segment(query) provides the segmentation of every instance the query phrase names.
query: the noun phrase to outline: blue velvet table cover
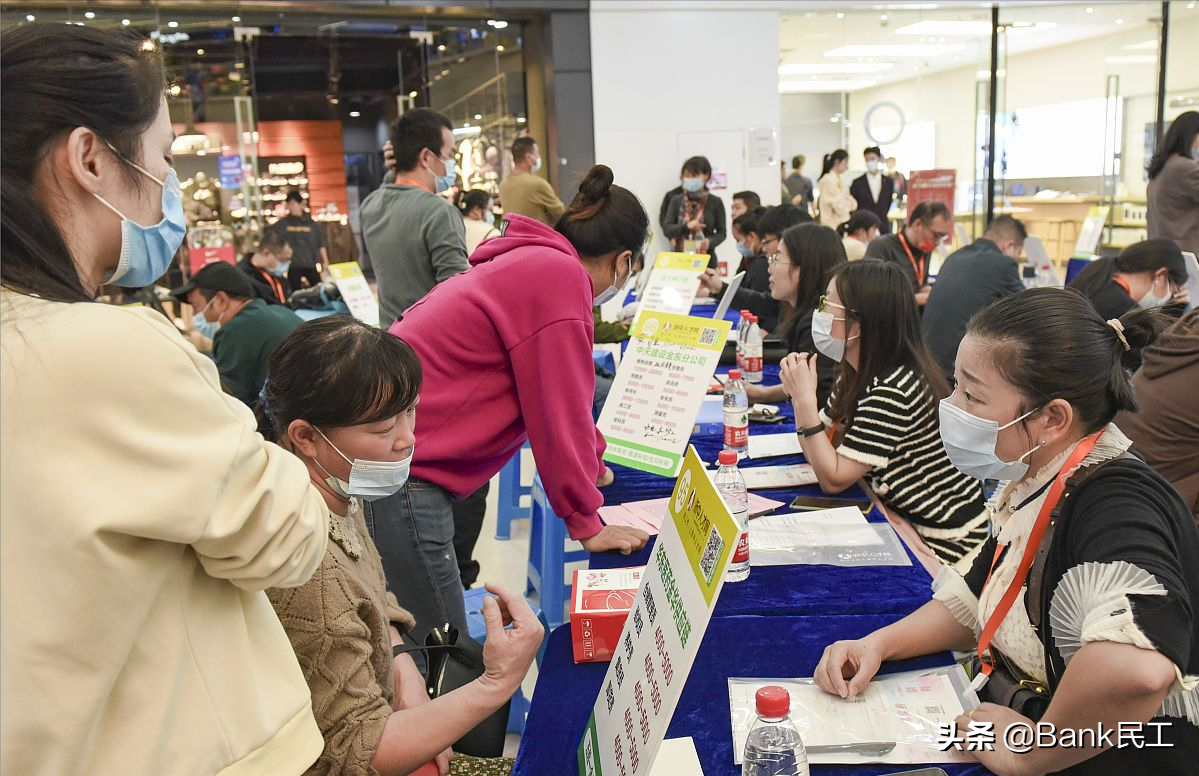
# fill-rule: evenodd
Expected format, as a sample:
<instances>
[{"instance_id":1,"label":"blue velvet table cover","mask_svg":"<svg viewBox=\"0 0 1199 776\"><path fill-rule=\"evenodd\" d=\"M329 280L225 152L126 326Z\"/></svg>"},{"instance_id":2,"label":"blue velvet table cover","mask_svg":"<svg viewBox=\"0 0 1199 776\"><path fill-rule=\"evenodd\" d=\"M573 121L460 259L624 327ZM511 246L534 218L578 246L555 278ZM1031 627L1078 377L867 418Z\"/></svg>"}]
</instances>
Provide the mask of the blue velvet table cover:
<instances>
[{"instance_id":1,"label":"blue velvet table cover","mask_svg":"<svg viewBox=\"0 0 1199 776\"><path fill-rule=\"evenodd\" d=\"M665 737L693 737L705 776L740 776L740 767L734 764L727 680L731 677L810 677L827 643L844 638L859 638L898 619L895 614L810 616L806 617L774 617L734 616L712 618ZM562 626L551 634L513 772L514 776L571 776L577 773L576 751L608 667L607 663L573 665L569 625ZM872 765L812 765L814 775L870 776L900 772L920 766ZM885 664L881 673L930 668L951 663L948 653ZM982 776L990 772L978 764L941 765L952 776Z\"/></svg>"}]
</instances>

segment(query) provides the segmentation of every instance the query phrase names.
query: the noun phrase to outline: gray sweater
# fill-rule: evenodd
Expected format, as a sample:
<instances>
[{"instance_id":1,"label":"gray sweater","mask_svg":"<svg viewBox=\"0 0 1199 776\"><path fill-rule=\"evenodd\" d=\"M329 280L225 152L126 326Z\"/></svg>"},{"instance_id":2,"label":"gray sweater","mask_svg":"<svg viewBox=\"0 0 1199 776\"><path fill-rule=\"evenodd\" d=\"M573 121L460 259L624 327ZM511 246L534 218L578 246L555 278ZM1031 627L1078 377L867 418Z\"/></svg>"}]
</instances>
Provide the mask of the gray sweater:
<instances>
[{"instance_id":1,"label":"gray sweater","mask_svg":"<svg viewBox=\"0 0 1199 776\"><path fill-rule=\"evenodd\" d=\"M1199 161L1175 153L1167 161L1164 167L1153 180L1148 183L1147 195L1148 203L1147 215L1148 237L1153 238L1166 238L1174 240L1182 250L1199 254Z\"/></svg>"},{"instance_id":2,"label":"gray sweater","mask_svg":"<svg viewBox=\"0 0 1199 776\"><path fill-rule=\"evenodd\" d=\"M448 201L422 188L409 185L386 184L365 198L361 210L362 233L376 276L380 301L382 325L389 326L409 307L429 293L435 285L468 269L464 224L460 213Z\"/></svg>"}]
</instances>

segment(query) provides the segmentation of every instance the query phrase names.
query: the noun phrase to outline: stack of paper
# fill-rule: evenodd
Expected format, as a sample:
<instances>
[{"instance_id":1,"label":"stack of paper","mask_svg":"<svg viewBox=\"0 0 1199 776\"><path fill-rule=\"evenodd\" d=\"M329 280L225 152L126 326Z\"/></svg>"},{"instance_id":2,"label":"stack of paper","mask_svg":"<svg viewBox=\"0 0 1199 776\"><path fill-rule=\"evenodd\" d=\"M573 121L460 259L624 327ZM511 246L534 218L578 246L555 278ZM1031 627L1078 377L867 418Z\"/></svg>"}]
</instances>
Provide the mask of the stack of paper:
<instances>
[{"instance_id":1,"label":"stack of paper","mask_svg":"<svg viewBox=\"0 0 1199 776\"><path fill-rule=\"evenodd\" d=\"M871 528L861 511L853 506L799 513L766 516L756 521L751 527L751 538L753 549L780 549L794 547L849 547L879 545L883 543Z\"/></svg>"},{"instance_id":2,"label":"stack of paper","mask_svg":"<svg viewBox=\"0 0 1199 776\"><path fill-rule=\"evenodd\" d=\"M599 510L599 515L606 525L622 525L636 528L646 531L652 535L658 533L663 521L668 515L669 498L629 502L618 505L603 506ZM767 499L750 492L748 504L750 517L765 515L784 505L784 502Z\"/></svg>"},{"instance_id":3,"label":"stack of paper","mask_svg":"<svg viewBox=\"0 0 1199 776\"><path fill-rule=\"evenodd\" d=\"M811 466L807 464L793 465L740 468L748 489L792 488L817 483L817 477Z\"/></svg>"},{"instance_id":4,"label":"stack of paper","mask_svg":"<svg viewBox=\"0 0 1199 776\"><path fill-rule=\"evenodd\" d=\"M802 451L797 433L790 433L756 435L751 433L749 438L748 453L749 457L755 459L788 455L801 455Z\"/></svg>"}]
</instances>

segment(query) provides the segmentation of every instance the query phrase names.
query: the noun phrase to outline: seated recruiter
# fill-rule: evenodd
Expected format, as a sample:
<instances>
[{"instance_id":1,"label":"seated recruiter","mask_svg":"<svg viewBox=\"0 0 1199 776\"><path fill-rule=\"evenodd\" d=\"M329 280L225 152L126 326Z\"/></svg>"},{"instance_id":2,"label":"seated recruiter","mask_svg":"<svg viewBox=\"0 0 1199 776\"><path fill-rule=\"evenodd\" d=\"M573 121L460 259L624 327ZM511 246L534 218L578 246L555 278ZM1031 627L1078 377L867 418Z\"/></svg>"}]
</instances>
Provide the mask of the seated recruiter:
<instances>
[{"instance_id":1,"label":"seated recruiter","mask_svg":"<svg viewBox=\"0 0 1199 776\"><path fill-rule=\"evenodd\" d=\"M856 212L871 211L878 217L882 234L889 234L891 229L888 217L894 197L894 181L883 172L881 151L876 145L865 149L863 154L867 172L854 180L849 187L850 194L858 204Z\"/></svg>"},{"instance_id":2,"label":"seated recruiter","mask_svg":"<svg viewBox=\"0 0 1199 776\"><path fill-rule=\"evenodd\" d=\"M237 265L249 278L258 298L270 304L287 304L292 288L288 277L293 250L279 232L268 230L261 237L257 248L251 253L246 255Z\"/></svg>"},{"instance_id":3,"label":"seated recruiter","mask_svg":"<svg viewBox=\"0 0 1199 776\"><path fill-rule=\"evenodd\" d=\"M1168 329L1149 347L1142 350L1142 365L1131 379L1139 408L1137 412L1121 411L1116 417L1115 423L1132 440L1135 450L1178 491L1199 520L1199 429L1199 323L1199 310L1192 310Z\"/></svg>"},{"instance_id":4,"label":"seated recruiter","mask_svg":"<svg viewBox=\"0 0 1199 776\"><path fill-rule=\"evenodd\" d=\"M1199 762L1199 633L1195 607L1199 596L1199 528L1174 489L1148 465L1128 454L1129 441L1111 421L1118 411L1135 411L1136 402L1119 354L1151 343L1157 323L1143 310L1107 322L1078 295L1056 288L1036 288L1002 298L972 319L956 360L957 391L940 406L940 428L952 462L971 477L1008 480L996 497L996 530L966 574L944 567L933 582L933 600L908 617L857 640L837 642L826 648L813 678L825 691L846 698L858 698L884 662L959 649L988 654L982 705L957 719L959 736L975 725L989 725L995 731L995 747L973 753L994 774L1190 774ZM1058 732L1079 731L1084 746L1035 746L1017 754L1004 739L1009 726L1039 722ZM1149 745L1113 747L1118 729L1137 731ZM1106 745L1093 734L1102 730L1113 735Z\"/></svg>"},{"instance_id":5,"label":"seated recruiter","mask_svg":"<svg viewBox=\"0 0 1199 776\"><path fill-rule=\"evenodd\" d=\"M329 512L329 542L313 578L297 588L268 590L268 596L294 649L311 693L312 709L324 740L323 752L307 774L403 776L434 760L439 774L447 773L452 744L511 698L527 672L542 639L543 629L522 597L498 585L488 587L499 599L487 598L482 611L488 628L484 652L485 674L465 686L430 701L425 681L409 653L392 654L414 621L387 589L380 555L368 533L361 503L397 491L407 479L414 443L422 366L411 348L401 340L344 315L311 320L286 338L272 357L263 395L263 412L278 443L303 461ZM504 630L504 617L510 617L513 629Z\"/></svg>"},{"instance_id":6,"label":"seated recruiter","mask_svg":"<svg viewBox=\"0 0 1199 776\"><path fill-rule=\"evenodd\" d=\"M907 224L895 233L881 236L868 245L866 256L892 263L899 267L911 284L918 305L926 305L931 289L928 280L928 271L932 253L951 231L953 224L949 209L944 203L937 201L923 201L909 211Z\"/></svg>"},{"instance_id":7,"label":"seated recruiter","mask_svg":"<svg viewBox=\"0 0 1199 776\"><path fill-rule=\"evenodd\" d=\"M505 233L482 244L472 257L472 269L439 285L424 299L412 306L390 330L414 347L423 364L425 390L411 479L397 495L367 504L367 518L392 590L406 591L404 601L417 620L416 639L432 626L448 622L464 631L466 620L454 546L453 500L473 492L492 479L528 439L553 510L564 519L568 533L590 551L636 551L649 539L644 532L620 526L603 526L597 513L604 500L598 488L613 481L601 458L606 446L591 417L595 383L592 307L615 297L627 282L647 238L649 218L633 194L614 184L611 169L597 164L583 180L578 194L554 230L523 216L506 216Z\"/></svg>"},{"instance_id":8,"label":"seated recruiter","mask_svg":"<svg viewBox=\"0 0 1199 776\"><path fill-rule=\"evenodd\" d=\"M990 522L981 482L957 470L947 457L938 432L937 401L948 394L948 387L920 338L918 313L909 283L897 266L869 258L836 268L811 323L816 350L842 364L831 397L822 411L816 397L820 374L814 353L789 354L782 363L781 380L793 403L802 450L825 493L839 493L863 477L887 509L910 524L942 562L965 572L989 534Z\"/></svg>"},{"instance_id":9,"label":"seated recruiter","mask_svg":"<svg viewBox=\"0 0 1199 776\"><path fill-rule=\"evenodd\" d=\"M834 231L811 221L788 228L783 234L777 253L770 258L769 292L790 312L778 329L789 353L817 353L812 336L812 318L826 287L830 273L847 259ZM817 354L816 361L818 379L816 393L819 406L827 402L837 375L838 363L826 355ZM746 384L748 400L758 403L776 403L790 400L782 384L770 386Z\"/></svg>"},{"instance_id":10,"label":"seated recruiter","mask_svg":"<svg viewBox=\"0 0 1199 776\"><path fill-rule=\"evenodd\" d=\"M549 182L538 174L542 167L542 156L538 144L530 137L519 137L513 143L511 150L513 161L513 171L503 178L499 190L499 198L505 214L516 214L535 219L551 227L560 218L566 207L557 196Z\"/></svg>"},{"instance_id":11,"label":"seated recruiter","mask_svg":"<svg viewBox=\"0 0 1199 776\"><path fill-rule=\"evenodd\" d=\"M878 237L883 223L876 214L869 210L858 210L853 213L848 220L837 227L837 232L842 238L842 242L848 261L856 261L865 258L868 244Z\"/></svg>"},{"instance_id":12,"label":"seated recruiter","mask_svg":"<svg viewBox=\"0 0 1199 776\"><path fill-rule=\"evenodd\" d=\"M783 313L778 300L771 295L769 288L769 274L767 264L769 257L777 253L783 232L791 226L811 220L807 212L801 208L793 205L782 205L768 208L757 218L754 236L757 240L757 252L762 258L748 265L753 272L747 274L732 300L731 308L748 310L759 317L759 323L764 333L774 333L778 327ZM714 269L708 269L701 278L701 293L710 293L718 298L722 297L727 287ZM745 222L746 231L750 229L749 223ZM763 268L768 271L763 275Z\"/></svg>"},{"instance_id":13,"label":"seated recruiter","mask_svg":"<svg viewBox=\"0 0 1199 776\"><path fill-rule=\"evenodd\" d=\"M495 217L492 207L493 199L490 193L481 189L472 189L463 195L461 207L465 232L465 238L467 254L472 254L481 242L500 233L495 227Z\"/></svg>"},{"instance_id":14,"label":"seated recruiter","mask_svg":"<svg viewBox=\"0 0 1199 776\"><path fill-rule=\"evenodd\" d=\"M731 218L735 219L748 212L761 207L761 200L759 195L753 191L746 190L734 193L729 213Z\"/></svg>"},{"instance_id":15,"label":"seated recruiter","mask_svg":"<svg viewBox=\"0 0 1199 776\"><path fill-rule=\"evenodd\" d=\"M680 175L683 191L671 197L664 209L661 224L663 234L671 243L674 251L683 251L693 246L695 252L711 255L710 266L716 267L716 249L727 237L726 215L723 202L718 196L710 195L707 187L712 175L712 167L707 158L702 156L694 156L684 162Z\"/></svg>"},{"instance_id":16,"label":"seated recruiter","mask_svg":"<svg viewBox=\"0 0 1199 776\"><path fill-rule=\"evenodd\" d=\"M1088 297L1104 320L1116 318L1137 307L1144 309L1164 308L1163 312L1179 314L1190 301L1187 289L1187 271L1181 250L1174 241L1162 237L1133 244L1116 256L1104 257L1090 261L1068 285ZM1125 354L1123 362L1127 369L1134 371L1140 366L1141 350L1134 348Z\"/></svg>"},{"instance_id":17,"label":"seated recruiter","mask_svg":"<svg viewBox=\"0 0 1199 776\"><path fill-rule=\"evenodd\" d=\"M1000 298L1024 290L1018 267L1027 233L1022 222L1005 214L993 220L982 237L950 255L941 267L925 308L921 322L924 339L933 357L947 379L952 380L956 353L969 321L973 315Z\"/></svg>"},{"instance_id":18,"label":"seated recruiter","mask_svg":"<svg viewBox=\"0 0 1199 776\"><path fill-rule=\"evenodd\" d=\"M766 257L762 249L762 241L758 225L761 218L766 213L766 208L756 208L733 218L732 235L741 259L736 271L746 273L740 286L762 291L768 289L768 272L766 266Z\"/></svg>"},{"instance_id":19,"label":"seated recruiter","mask_svg":"<svg viewBox=\"0 0 1199 776\"><path fill-rule=\"evenodd\" d=\"M212 353L224 390L251 408L255 408L266 374L268 358L282 340L303 322L292 310L280 305L269 305L261 299L257 299L249 278L235 267L225 262L215 262L202 268L185 285L172 290L172 296L191 305L194 309L193 326L197 332L213 340Z\"/></svg>"}]
</instances>

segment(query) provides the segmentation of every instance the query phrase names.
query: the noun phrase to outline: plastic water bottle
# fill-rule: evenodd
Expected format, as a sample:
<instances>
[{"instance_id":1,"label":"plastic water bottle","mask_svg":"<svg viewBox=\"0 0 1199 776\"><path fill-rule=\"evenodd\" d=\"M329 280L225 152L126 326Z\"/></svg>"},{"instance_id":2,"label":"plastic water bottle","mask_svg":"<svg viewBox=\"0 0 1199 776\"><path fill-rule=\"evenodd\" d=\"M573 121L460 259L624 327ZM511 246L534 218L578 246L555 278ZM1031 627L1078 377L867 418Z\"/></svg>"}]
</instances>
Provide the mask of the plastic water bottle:
<instances>
[{"instance_id":1,"label":"plastic water bottle","mask_svg":"<svg viewBox=\"0 0 1199 776\"><path fill-rule=\"evenodd\" d=\"M740 457L748 452L748 417L749 409L747 396L740 369L730 370L723 392L724 449L732 451Z\"/></svg>"},{"instance_id":2,"label":"plastic water bottle","mask_svg":"<svg viewBox=\"0 0 1199 776\"><path fill-rule=\"evenodd\" d=\"M742 776L808 776L809 770L805 748L796 727L789 718L790 699L786 690L779 686L764 686L757 691L755 701L758 715L749 732L743 756Z\"/></svg>"},{"instance_id":3,"label":"plastic water bottle","mask_svg":"<svg viewBox=\"0 0 1199 776\"><path fill-rule=\"evenodd\" d=\"M746 381L750 383L761 383L763 378L763 339L757 316L751 315L745 337L744 353L746 363L744 369Z\"/></svg>"},{"instance_id":4,"label":"plastic water bottle","mask_svg":"<svg viewBox=\"0 0 1199 776\"><path fill-rule=\"evenodd\" d=\"M1036 275L1038 282L1038 287L1053 287L1056 285L1053 272L1047 261L1037 268Z\"/></svg>"},{"instance_id":5,"label":"plastic water bottle","mask_svg":"<svg viewBox=\"0 0 1199 776\"><path fill-rule=\"evenodd\" d=\"M745 370L744 355L744 344L746 331L748 327L748 320L751 314L746 309L740 312L740 319L737 326L736 351L736 365L738 369Z\"/></svg>"},{"instance_id":6,"label":"plastic water bottle","mask_svg":"<svg viewBox=\"0 0 1199 776\"><path fill-rule=\"evenodd\" d=\"M745 481L737 467L738 455L734 450L725 450L719 453L719 468L714 481L715 486L725 502L733 516L738 522L741 529L732 562L726 573L726 582L739 582L746 579L750 572L749 552L748 497Z\"/></svg>"}]
</instances>

